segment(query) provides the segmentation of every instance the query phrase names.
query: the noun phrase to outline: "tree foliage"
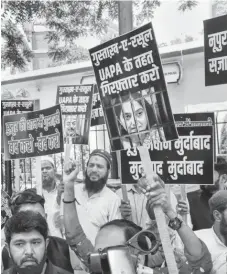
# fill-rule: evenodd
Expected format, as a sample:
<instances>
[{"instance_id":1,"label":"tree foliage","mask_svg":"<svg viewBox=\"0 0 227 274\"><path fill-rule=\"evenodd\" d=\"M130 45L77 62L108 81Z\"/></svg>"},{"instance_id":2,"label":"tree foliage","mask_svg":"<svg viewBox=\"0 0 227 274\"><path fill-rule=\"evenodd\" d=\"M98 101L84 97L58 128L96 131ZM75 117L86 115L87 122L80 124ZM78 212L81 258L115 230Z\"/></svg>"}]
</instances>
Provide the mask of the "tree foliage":
<instances>
[{"instance_id":1,"label":"tree foliage","mask_svg":"<svg viewBox=\"0 0 227 274\"><path fill-rule=\"evenodd\" d=\"M46 38L49 45L49 55L52 59L54 63L63 62L68 63L87 58L85 53L77 44L77 39L81 37L85 37L89 35L101 37L105 35L109 23L118 18L118 1L108 0L76 1L44 1L3 1L2 24L2 37L6 40L5 47L2 48L2 57L3 69L6 65L21 69L24 69L26 63L30 61L32 57L32 52L17 31L17 26L28 22L33 23L40 19L45 21L45 25L49 30ZM161 5L161 0L153 0L147 1L133 0L135 15L134 21L137 26L143 24L144 20L152 19L155 9ZM179 8L182 12L195 6L197 1L185 0L181 0ZM17 40L21 43L16 43Z\"/></svg>"}]
</instances>

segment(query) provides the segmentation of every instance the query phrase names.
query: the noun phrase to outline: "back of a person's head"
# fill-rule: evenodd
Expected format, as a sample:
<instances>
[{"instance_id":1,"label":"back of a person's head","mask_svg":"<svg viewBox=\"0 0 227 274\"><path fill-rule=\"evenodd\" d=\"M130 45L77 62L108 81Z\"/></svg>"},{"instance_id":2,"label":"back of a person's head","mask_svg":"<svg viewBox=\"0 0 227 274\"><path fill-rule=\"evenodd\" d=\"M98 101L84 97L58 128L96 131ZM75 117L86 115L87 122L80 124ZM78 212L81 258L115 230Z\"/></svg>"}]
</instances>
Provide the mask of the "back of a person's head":
<instances>
[{"instance_id":1,"label":"back of a person's head","mask_svg":"<svg viewBox=\"0 0 227 274\"><path fill-rule=\"evenodd\" d=\"M39 203L44 209L45 199L40 195L38 195L35 188L30 188L32 189L27 189L22 192L16 193L14 197L11 198L10 205L12 213L12 214L16 214L20 209L22 205L27 204L34 204Z\"/></svg>"},{"instance_id":2,"label":"back of a person's head","mask_svg":"<svg viewBox=\"0 0 227 274\"><path fill-rule=\"evenodd\" d=\"M120 228L122 228L123 231L124 229L126 240L127 241L131 238L136 234L142 230L142 228L131 221L123 219L118 219L111 221L103 225L101 228L102 229L109 226L114 226Z\"/></svg>"},{"instance_id":3,"label":"back of a person's head","mask_svg":"<svg viewBox=\"0 0 227 274\"><path fill-rule=\"evenodd\" d=\"M48 226L46 221L44 217L39 213L31 211L21 211L12 216L6 223L4 229L5 233L6 241L9 245L11 238L13 234L30 232L36 230L34 231L38 231L46 240L48 233Z\"/></svg>"},{"instance_id":4,"label":"back of a person's head","mask_svg":"<svg viewBox=\"0 0 227 274\"><path fill-rule=\"evenodd\" d=\"M217 161L214 166L214 168L219 174L220 175L227 174L227 163L224 157L220 156L217 156Z\"/></svg>"},{"instance_id":5,"label":"back of a person's head","mask_svg":"<svg viewBox=\"0 0 227 274\"><path fill-rule=\"evenodd\" d=\"M221 212L225 210L227 207L227 190L218 190L209 200L209 205L211 213L213 213L214 210L217 210Z\"/></svg>"},{"instance_id":6,"label":"back of a person's head","mask_svg":"<svg viewBox=\"0 0 227 274\"><path fill-rule=\"evenodd\" d=\"M116 219L114 220L109 222L105 224L101 227L101 229L104 228L111 226L119 228L123 230L124 232L126 241L130 240L131 238L141 231L142 231L142 228L131 221L123 219ZM140 247L145 249L146 250L148 249L148 245L146 240L145 237L140 237Z\"/></svg>"}]
</instances>

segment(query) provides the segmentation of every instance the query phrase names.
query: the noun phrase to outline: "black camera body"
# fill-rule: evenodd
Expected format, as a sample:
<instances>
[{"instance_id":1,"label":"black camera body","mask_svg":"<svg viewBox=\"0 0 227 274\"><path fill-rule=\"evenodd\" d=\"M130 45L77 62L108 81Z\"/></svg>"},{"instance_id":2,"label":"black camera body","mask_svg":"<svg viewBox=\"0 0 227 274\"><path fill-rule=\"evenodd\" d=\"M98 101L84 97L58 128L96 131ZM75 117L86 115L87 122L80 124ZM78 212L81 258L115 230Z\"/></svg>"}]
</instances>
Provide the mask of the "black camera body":
<instances>
[{"instance_id":1,"label":"black camera body","mask_svg":"<svg viewBox=\"0 0 227 274\"><path fill-rule=\"evenodd\" d=\"M137 256L133 254L133 250L137 250L136 253L144 255L153 254L157 252L159 245L157 238L153 232L149 230L142 230L136 234L123 245L111 246L113 247L107 247L102 250L101 249L97 252L89 255L89 261L90 269L93 274L136 274L137 262Z\"/></svg>"},{"instance_id":2,"label":"black camera body","mask_svg":"<svg viewBox=\"0 0 227 274\"><path fill-rule=\"evenodd\" d=\"M116 246L112 247L109 247L96 253L92 253L89 258L90 268L92 271L92 273L99 274L136 274L136 259L135 259L131 256L129 251L129 247L125 246Z\"/></svg>"}]
</instances>

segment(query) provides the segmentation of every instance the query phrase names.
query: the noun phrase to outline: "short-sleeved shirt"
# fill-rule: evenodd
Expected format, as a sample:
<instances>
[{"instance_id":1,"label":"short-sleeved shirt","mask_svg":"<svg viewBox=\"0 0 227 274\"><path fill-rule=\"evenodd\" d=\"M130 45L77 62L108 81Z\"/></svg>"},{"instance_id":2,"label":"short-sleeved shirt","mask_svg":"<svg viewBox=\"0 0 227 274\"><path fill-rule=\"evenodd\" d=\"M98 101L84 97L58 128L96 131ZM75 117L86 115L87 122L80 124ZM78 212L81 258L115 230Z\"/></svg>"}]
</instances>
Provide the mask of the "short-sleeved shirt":
<instances>
[{"instance_id":1,"label":"short-sleeved shirt","mask_svg":"<svg viewBox=\"0 0 227 274\"><path fill-rule=\"evenodd\" d=\"M75 193L75 197L79 204L76 204L78 215L79 221L87 237L94 246L95 242L95 239L99 230L101 226L115 219L121 219L121 215L119 207L120 205L120 198L112 191L108 187L104 186L104 188L99 192L89 197L83 183L81 184L76 184L74 188Z\"/></svg>"}]
</instances>

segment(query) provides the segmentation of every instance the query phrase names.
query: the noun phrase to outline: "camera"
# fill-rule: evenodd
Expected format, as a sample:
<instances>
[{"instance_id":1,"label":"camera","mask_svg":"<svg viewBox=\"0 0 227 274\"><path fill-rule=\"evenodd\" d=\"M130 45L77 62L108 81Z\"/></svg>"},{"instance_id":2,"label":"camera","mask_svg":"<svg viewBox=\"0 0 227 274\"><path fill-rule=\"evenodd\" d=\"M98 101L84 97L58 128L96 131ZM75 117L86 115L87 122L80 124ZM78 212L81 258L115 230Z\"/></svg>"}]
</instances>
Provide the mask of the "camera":
<instances>
[{"instance_id":1,"label":"camera","mask_svg":"<svg viewBox=\"0 0 227 274\"><path fill-rule=\"evenodd\" d=\"M151 231L147 230L143 230L135 235L123 245L119 245L105 248L95 253L90 254L89 259L90 270L94 274L136 274L137 262L137 256L133 255L132 248L136 249L139 254L146 255L151 254L155 254L158 248L159 244L155 235Z\"/></svg>"}]
</instances>

